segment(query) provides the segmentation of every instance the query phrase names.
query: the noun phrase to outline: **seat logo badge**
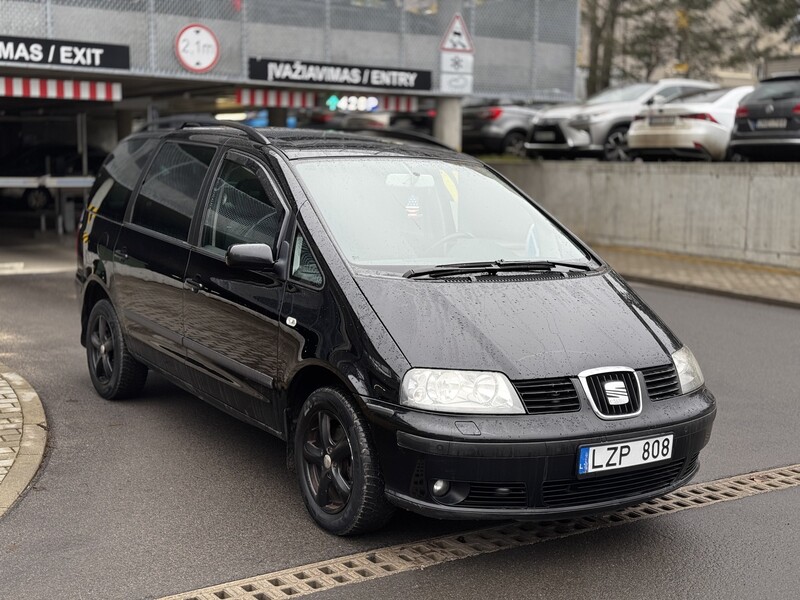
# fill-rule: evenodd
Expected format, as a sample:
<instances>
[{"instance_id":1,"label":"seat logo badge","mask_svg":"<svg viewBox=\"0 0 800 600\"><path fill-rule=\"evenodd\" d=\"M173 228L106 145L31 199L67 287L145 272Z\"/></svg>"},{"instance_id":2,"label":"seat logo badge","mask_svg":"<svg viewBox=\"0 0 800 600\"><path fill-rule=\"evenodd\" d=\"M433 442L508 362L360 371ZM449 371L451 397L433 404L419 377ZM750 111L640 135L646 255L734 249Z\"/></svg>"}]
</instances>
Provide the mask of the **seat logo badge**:
<instances>
[{"instance_id":1,"label":"seat logo badge","mask_svg":"<svg viewBox=\"0 0 800 600\"><path fill-rule=\"evenodd\" d=\"M612 381L604 384L604 389L609 405L613 405L615 406L629 404L629 397L624 382L620 381Z\"/></svg>"},{"instance_id":2,"label":"seat logo badge","mask_svg":"<svg viewBox=\"0 0 800 600\"><path fill-rule=\"evenodd\" d=\"M765 112L768 114L772 114L774 111L775 110L774 105L771 104L767 106L766 105Z\"/></svg>"},{"instance_id":3,"label":"seat logo badge","mask_svg":"<svg viewBox=\"0 0 800 600\"><path fill-rule=\"evenodd\" d=\"M286 322L286 324L290 327L295 327L297 322L296 318L292 317L287 317Z\"/></svg>"}]
</instances>

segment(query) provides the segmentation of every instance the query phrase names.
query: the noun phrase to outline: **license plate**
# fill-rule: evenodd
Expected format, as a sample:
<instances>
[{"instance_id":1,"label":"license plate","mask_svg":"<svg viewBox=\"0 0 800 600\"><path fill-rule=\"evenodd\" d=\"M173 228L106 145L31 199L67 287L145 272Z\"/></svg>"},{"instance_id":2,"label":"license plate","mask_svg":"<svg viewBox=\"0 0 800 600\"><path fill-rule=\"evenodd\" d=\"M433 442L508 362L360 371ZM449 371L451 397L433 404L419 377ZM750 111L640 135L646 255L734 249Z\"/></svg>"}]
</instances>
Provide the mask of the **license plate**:
<instances>
[{"instance_id":1,"label":"license plate","mask_svg":"<svg viewBox=\"0 0 800 600\"><path fill-rule=\"evenodd\" d=\"M537 141L547 142L548 141L554 141L556 138L556 133L552 131L534 131L534 140Z\"/></svg>"},{"instance_id":2,"label":"license plate","mask_svg":"<svg viewBox=\"0 0 800 600\"><path fill-rule=\"evenodd\" d=\"M675 120L675 116L654 116L649 118L649 125L654 126L661 126L670 125L674 124Z\"/></svg>"},{"instance_id":3,"label":"license plate","mask_svg":"<svg viewBox=\"0 0 800 600\"><path fill-rule=\"evenodd\" d=\"M757 129L785 129L787 125L787 118L773 118L771 119L758 119L755 124Z\"/></svg>"},{"instance_id":4,"label":"license plate","mask_svg":"<svg viewBox=\"0 0 800 600\"><path fill-rule=\"evenodd\" d=\"M612 444L592 446L584 446L579 449L578 474L581 475L603 471L609 471L658 462L671 458L673 450L673 434L641 440L623 442Z\"/></svg>"}]
</instances>

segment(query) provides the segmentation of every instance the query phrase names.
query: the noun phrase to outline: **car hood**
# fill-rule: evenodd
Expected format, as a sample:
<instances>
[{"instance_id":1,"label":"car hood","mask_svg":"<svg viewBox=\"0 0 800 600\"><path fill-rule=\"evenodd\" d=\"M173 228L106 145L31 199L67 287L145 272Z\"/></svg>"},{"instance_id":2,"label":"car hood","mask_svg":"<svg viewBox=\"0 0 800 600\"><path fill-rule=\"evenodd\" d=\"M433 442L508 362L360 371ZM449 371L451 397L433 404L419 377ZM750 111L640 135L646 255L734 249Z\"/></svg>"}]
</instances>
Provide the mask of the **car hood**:
<instances>
[{"instance_id":1,"label":"car hood","mask_svg":"<svg viewBox=\"0 0 800 600\"><path fill-rule=\"evenodd\" d=\"M520 278L504 281L470 282L357 276L356 280L386 328L413 367L500 371L513 380L551 377L574 376L586 369L608 366L639 368L668 364L678 342L660 321L614 273L610 273L560 279Z\"/></svg>"}]
</instances>

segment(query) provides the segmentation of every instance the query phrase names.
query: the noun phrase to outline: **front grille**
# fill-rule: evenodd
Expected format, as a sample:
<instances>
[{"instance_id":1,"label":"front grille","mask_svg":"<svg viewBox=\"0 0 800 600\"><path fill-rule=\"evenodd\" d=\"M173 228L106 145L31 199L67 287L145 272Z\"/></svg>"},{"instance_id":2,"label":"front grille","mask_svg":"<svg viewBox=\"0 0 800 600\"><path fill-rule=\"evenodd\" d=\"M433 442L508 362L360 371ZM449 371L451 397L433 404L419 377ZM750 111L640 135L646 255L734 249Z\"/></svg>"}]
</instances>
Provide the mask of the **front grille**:
<instances>
[{"instance_id":1,"label":"front grille","mask_svg":"<svg viewBox=\"0 0 800 600\"><path fill-rule=\"evenodd\" d=\"M535 143L565 144L567 141L559 124L555 124L551 125L549 124L537 124L534 128L530 139ZM555 137L549 140L536 140L536 132L550 132L554 133Z\"/></svg>"},{"instance_id":2,"label":"front grille","mask_svg":"<svg viewBox=\"0 0 800 600\"><path fill-rule=\"evenodd\" d=\"M544 414L579 411L580 403L575 387L570 379L564 378L537 379L512 382L519 394L528 414Z\"/></svg>"},{"instance_id":3,"label":"front grille","mask_svg":"<svg viewBox=\"0 0 800 600\"><path fill-rule=\"evenodd\" d=\"M641 400L639 396L639 388L635 373L631 371L618 371L601 373L587 376L585 380L588 394L593 401L597 411L600 415L608 417L620 417L637 414L641 408ZM610 392L606 389L605 385L614 382L623 382L628 401L623 404L617 404L613 403L614 398L609 396Z\"/></svg>"},{"instance_id":4,"label":"front grille","mask_svg":"<svg viewBox=\"0 0 800 600\"><path fill-rule=\"evenodd\" d=\"M460 507L487 508L518 508L528 506L527 491L524 483L470 483L470 490L465 499L456 505Z\"/></svg>"},{"instance_id":5,"label":"front grille","mask_svg":"<svg viewBox=\"0 0 800 600\"><path fill-rule=\"evenodd\" d=\"M684 475L691 472L697 462L697 454L687 461L683 458L642 470L601 476L596 478L583 480L564 480L544 482L542 490L542 501L546 507L556 508L577 506L619 500L653 492L672 486Z\"/></svg>"},{"instance_id":6,"label":"front grille","mask_svg":"<svg viewBox=\"0 0 800 600\"><path fill-rule=\"evenodd\" d=\"M649 397L654 401L675 397L681 394L681 390L677 373L673 365L665 365L663 366L642 369Z\"/></svg>"}]
</instances>

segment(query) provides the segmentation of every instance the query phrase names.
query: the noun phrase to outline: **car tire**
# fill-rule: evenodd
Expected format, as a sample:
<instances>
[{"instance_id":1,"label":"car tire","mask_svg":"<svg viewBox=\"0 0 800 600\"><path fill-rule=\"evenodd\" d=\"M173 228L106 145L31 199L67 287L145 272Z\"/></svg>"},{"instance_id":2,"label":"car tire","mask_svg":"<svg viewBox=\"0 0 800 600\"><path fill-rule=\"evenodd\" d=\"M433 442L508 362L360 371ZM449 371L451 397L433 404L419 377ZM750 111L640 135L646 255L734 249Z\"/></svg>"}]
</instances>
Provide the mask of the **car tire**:
<instances>
[{"instance_id":1,"label":"car tire","mask_svg":"<svg viewBox=\"0 0 800 600\"><path fill-rule=\"evenodd\" d=\"M525 144L526 140L526 136L524 132L516 131L511 131L503 139L501 146L502 154L519 157L525 157L526 153Z\"/></svg>"},{"instance_id":2,"label":"car tire","mask_svg":"<svg viewBox=\"0 0 800 600\"><path fill-rule=\"evenodd\" d=\"M614 127L609 133L604 142L602 158L606 161L617 162L624 162L630 160L627 150L627 134L629 127L628 125Z\"/></svg>"},{"instance_id":3,"label":"car tire","mask_svg":"<svg viewBox=\"0 0 800 600\"><path fill-rule=\"evenodd\" d=\"M133 397L140 393L145 383L148 372L147 367L136 360L129 352L114 308L108 300L100 300L93 307L88 318L85 337L85 342L89 371L92 382L99 395L108 400L115 400Z\"/></svg>"},{"instance_id":4,"label":"car tire","mask_svg":"<svg viewBox=\"0 0 800 600\"><path fill-rule=\"evenodd\" d=\"M42 210L53 203L53 199L52 194L46 188L40 187L41 188L27 189L23 194L22 199L29 210Z\"/></svg>"},{"instance_id":5,"label":"car tire","mask_svg":"<svg viewBox=\"0 0 800 600\"><path fill-rule=\"evenodd\" d=\"M304 402L298 419L293 442L297 477L303 498L309 514L322 529L339 536L355 535L377 530L387 523L394 511L384 495L384 484L367 422L347 395L339 388L325 387L313 392Z\"/></svg>"},{"instance_id":6,"label":"car tire","mask_svg":"<svg viewBox=\"0 0 800 600\"><path fill-rule=\"evenodd\" d=\"M726 162L745 162L749 159L747 156L740 153L730 147L726 151L724 158L722 160Z\"/></svg>"}]
</instances>

